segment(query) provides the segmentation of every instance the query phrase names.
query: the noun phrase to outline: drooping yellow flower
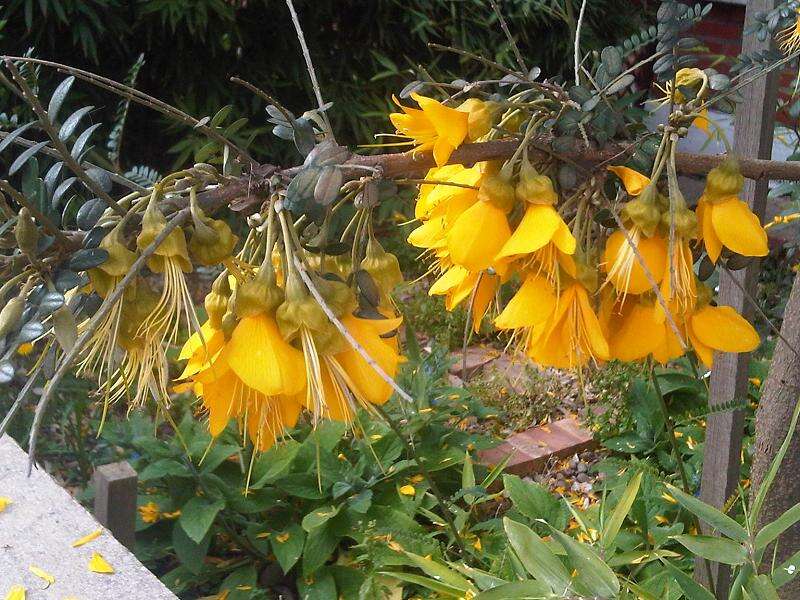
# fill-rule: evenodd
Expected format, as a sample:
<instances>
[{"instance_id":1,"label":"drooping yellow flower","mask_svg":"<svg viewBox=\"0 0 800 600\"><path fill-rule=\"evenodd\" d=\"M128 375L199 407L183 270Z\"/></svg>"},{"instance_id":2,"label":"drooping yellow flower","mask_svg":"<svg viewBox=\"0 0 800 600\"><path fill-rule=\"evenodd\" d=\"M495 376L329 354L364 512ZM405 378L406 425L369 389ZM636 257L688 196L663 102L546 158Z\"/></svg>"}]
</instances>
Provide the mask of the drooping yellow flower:
<instances>
[{"instance_id":1,"label":"drooping yellow flower","mask_svg":"<svg viewBox=\"0 0 800 600\"><path fill-rule=\"evenodd\" d=\"M607 240L604 255L603 267L607 274L607 281L613 284L619 295L640 294L650 290L661 282L667 266L667 241L658 234L648 237L635 225L628 230L630 242L622 230L615 231ZM653 279L648 278L647 270ZM638 250L638 257L634 247Z\"/></svg>"},{"instance_id":2,"label":"drooping yellow flower","mask_svg":"<svg viewBox=\"0 0 800 600\"><path fill-rule=\"evenodd\" d=\"M396 98L394 99L403 112L390 114L390 120L400 134L411 139L416 146L416 152L432 150L437 167L445 165L454 149L461 145L467 136L469 128L469 112L448 107L433 99L414 93L411 97L419 104L420 109L402 106Z\"/></svg>"},{"instance_id":3,"label":"drooping yellow flower","mask_svg":"<svg viewBox=\"0 0 800 600\"><path fill-rule=\"evenodd\" d=\"M478 191L475 186L479 185L483 175L481 164L469 168L457 164L431 168L426 175L425 180L447 182L438 184L422 184L415 206L415 218L425 220L446 213L449 204L457 204L466 208L477 200ZM448 185L450 183L457 185Z\"/></svg>"},{"instance_id":4,"label":"drooping yellow flower","mask_svg":"<svg viewBox=\"0 0 800 600\"><path fill-rule=\"evenodd\" d=\"M738 352L750 352L756 349L760 343L760 337L751 324L749 323L730 306L714 306L708 304L696 310L687 320L687 329L688 337L698 357L710 369L713 365L713 351L740 353Z\"/></svg>"},{"instance_id":5,"label":"drooping yellow flower","mask_svg":"<svg viewBox=\"0 0 800 600\"><path fill-rule=\"evenodd\" d=\"M758 218L746 203L737 198L743 187L743 178L735 160L727 159L718 167L711 170L708 175L704 192L698 202L696 211L702 238L709 257L714 263L718 260L723 247L743 256L766 256L769 251L767 235Z\"/></svg>"},{"instance_id":6,"label":"drooping yellow flower","mask_svg":"<svg viewBox=\"0 0 800 600\"><path fill-rule=\"evenodd\" d=\"M596 276L584 265L579 265L579 278L566 284L561 291L556 308L542 327L534 330L528 342L527 354L536 362L541 365L559 368L573 368L582 366L591 361L601 361L608 360L610 356L608 344L603 333L602 328L591 302L589 289L596 287Z\"/></svg>"},{"instance_id":7,"label":"drooping yellow flower","mask_svg":"<svg viewBox=\"0 0 800 600\"><path fill-rule=\"evenodd\" d=\"M692 91L694 99L702 100L709 94L709 77L702 69L690 67L678 69L675 76L675 92L673 97L672 81L667 81L664 87L657 84L655 85L664 95L656 100L660 107L669 104L673 101L677 104L683 104L692 98L687 98L684 91ZM708 110L704 108L698 117L694 119L693 124L705 132L709 132Z\"/></svg>"},{"instance_id":8,"label":"drooping yellow flower","mask_svg":"<svg viewBox=\"0 0 800 600\"><path fill-rule=\"evenodd\" d=\"M104 299L128 272L136 259L136 254L127 248L122 237L122 231L119 225L105 235L99 245L100 249L104 250L108 253L108 257L102 264L95 268L89 269L87 273L93 288Z\"/></svg>"},{"instance_id":9,"label":"drooping yellow flower","mask_svg":"<svg viewBox=\"0 0 800 600\"><path fill-rule=\"evenodd\" d=\"M445 270L429 289L429 296L445 295L445 309L451 311L464 301L472 298L472 325L475 332L479 331L482 320L489 308L501 281L501 277L495 274L472 272L459 265L453 265Z\"/></svg>"},{"instance_id":10,"label":"drooping yellow flower","mask_svg":"<svg viewBox=\"0 0 800 600\"><path fill-rule=\"evenodd\" d=\"M606 295L601 312L601 320L609 345L609 352L611 358L623 361L634 361L644 359L651 354L658 352L665 343L666 332L663 321L655 311L653 299L638 298L632 301L622 302L614 298L610 293Z\"/></svg>"},{"instance_id":11,"label":"drooping yellow flower","mask_svg":"<svg viewBox=\"0 0 800 600\"><path fill-rule=\"evenodd\" d=\"M141 519L144 523L151 524L156 523L160 518L161 512L159 506L154 502L151 501L138 507L138 511Z\"/></svg>"},{"instance_id":12,"label":"drooping yellow flower","mask_svg":"<svg viewBox=\"0 0 800 600\"><path fill-rule=\"evenodd\" d=\"M557 298L551 283L546 279L536 274L528 274L517 292L506 305L503 310L494 321L495 326L501 330L530 328L540 325L546 321L555 309L557 304Z\"/></svg>"}]
</instances>

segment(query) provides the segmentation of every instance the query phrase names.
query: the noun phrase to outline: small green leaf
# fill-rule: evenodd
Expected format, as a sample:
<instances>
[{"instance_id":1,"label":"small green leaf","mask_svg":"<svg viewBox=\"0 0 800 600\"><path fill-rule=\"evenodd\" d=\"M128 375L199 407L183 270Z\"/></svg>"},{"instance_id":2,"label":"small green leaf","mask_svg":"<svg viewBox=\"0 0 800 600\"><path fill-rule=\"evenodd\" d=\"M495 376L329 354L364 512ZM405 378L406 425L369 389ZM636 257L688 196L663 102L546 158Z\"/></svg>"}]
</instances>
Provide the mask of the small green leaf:
<instances>
[{"instance_id":1,"label":"small green leaf","mask_svg":"<svg viewBox=\"0 0 800 600\"><path fill-rule=\"evenodd\" d=\"M473 585L464 577L450 568L431 559L414 554L410 552L405 552L405 555L411 560L411 564L417 567L433 578L461 591L466 595L473 594L477 591Z\"/></svg>"},{"instance_id":2,"label":"small green leaf","mask_svg":"<svg viewBox=\"0 0 800 600\"><path fill-rule=\"evenodd\" d=\"M613 512L611 516L605 524L603 529L601 541L605 550L612 548L621 527L632 506L640 487L643 475L643 472L639 471L630 481Z\"/></svg>"},{"instance_id":3,"label":"small green leaf","mask_svg":"<svg viewBox=\"0 0 800 600\"><path fill-rule=\"evenodd\" d=\"M762 550L789 528L800 520L800 502L784 512L778 519L764 526L757 534L755 538L755 547L757 551Z\"/></svg>"},{"instance_id":4,"label":"small green leaf","mask_svg":"<svg viewBox=\"0 0 800 600\"><path fill-rule=\"evenodd\" d=\"M285 574L288 573L301 556L305 542L306 533L299 525L295 524L280 532L273 533L270 538L272 550Z\"/></svg>"},{"instance_id":5,"label":"small green leaf","mask_svg":"<svg viewBox=\"0 0 800 600\"><path fill-rule=\"evenodd\" d=\"M560 559L553 553L545 542L533 531L528 527L504 517L503 522L509 542L525 568L531 576L546 583L554 593L560 593L567 590L572 586L570 576Z\"/></svg>"},{"instance_id":6,"label":"small green leaf","mask_svg":"<svg viewBox=\"0 0 800 600\"><path fill-rule=\"evenodd\" d=\"M192 477L192 473L186 466L175 460L171 459L162 459L154 462L145 467L139 474L139 481L146 482L162 478L167 476L184 477L188 478Z\"/></svg>"},{"instance_id":7,"label":"small green leaf","mask_svg":"<svg viewBox=\"0 0 800 600\"><path fill-rule=\"evenodd\" d=\"M681 570L677 568L667 561L663 561L663 563L672 576L673 576L684 593L686 600L715 600L715 597L705 588L696 582L688 575Z\"/></svg>"},{"instance_id":8,"label":"small green leaf","mask_svg":"<svg viewBox=\"0 0 800 600\"><path fill-rule=\"evenodd\" d=\"M302 521L302 526L305 531L310 532L323 525L332 518L337 515L339 511L339 507L329 506L324 506L314 510L306 515L305 516Z\"/></svg>"},{"instance_id":9,"label":"small green leaf","mask_svg":"<svg viewBox=\"0 0 800 600\"><path fill-rule=\"evenodd\" d=\"M516 600L532 598L548 598L550 595L550 590L548 586L538 581L529 580L509 583L504 584L483 592L476 596L474 600Z\"/></svg>"},{"instance_id":10,"label":"small green leaf","mask_svg":"<svg viewBox=\"0 0 800 600\"><path fill-rule=\"evenodd\" d=\"M209 500L199 497L194 497L187 502L181 509L181 514L178 522L192 541L200 543L211 527L218 513L226 504L222 501L210 502Z\"/></svg>"},{"instance_id":11,"label":"small green leaf","mask_svg":"<svg viewBox=\"0 0 800 600\"><path fill-rule=\"evenodd\" d=\"M571 565L576 572L573 579L577 591L581 592L585 595L607 598L616 598L620 590L620 583L613 571L599 557L588 545L579 543L571 537L551 527L553 535L565 549L570 559Z\"/></svg>"},{"instance_id":12,"label":"small green leaf","mask_svg":"<svg viewBox=\"0 0 800 600\"><path fill-rule=\"evenodd\" d=\"M182 527L175 525L172 529L172 539L173 547L178 558L184 566L196 575L202 572L204 565L204 560L208 551L212 536L208 534L198 543L190 539Z\"/></svg>"}]
</instances>

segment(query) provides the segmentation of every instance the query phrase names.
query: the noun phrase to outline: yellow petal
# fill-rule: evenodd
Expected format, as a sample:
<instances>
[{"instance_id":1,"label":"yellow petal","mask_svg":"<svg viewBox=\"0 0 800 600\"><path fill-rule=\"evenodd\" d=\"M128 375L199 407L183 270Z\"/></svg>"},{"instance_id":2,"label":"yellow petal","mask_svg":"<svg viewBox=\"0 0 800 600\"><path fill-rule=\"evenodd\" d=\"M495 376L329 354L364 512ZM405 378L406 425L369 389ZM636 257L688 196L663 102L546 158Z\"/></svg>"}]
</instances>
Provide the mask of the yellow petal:
<instances>
[{"instance_id":1,"label":"yellow petal","mask_svg":"<svg viewBox=\"0 0 800 600\"><path fill-rule=\"evenodd\" d=\"M76 540L72 543L72 547L79 547L84 545L97 538L102 534L103 530L102 529L98 529Z\"/></svg>"},{"instance_id":2,"label":"yellow petal","mask_svg":"<svg viewBox=\"0 0 800 600\"><path fill-rule=\"evenodd\" d=\"M484 274L478 281L472 308L472 321L473 331L477 333L480 329L480 325L495 295L501 279L495 275Z\"/></svg>"},{"instance_id":3,"label":"yellow petal","mask_svg":"<svg viewBox=\"0 0 800 600\"><path fill-rule=\"evenodd\" d=\"M412 94L413 99L417 101L426 116L434 127L438 136L446 141L453 148L458 147L464 140L467 134L469 114L446 106L436 100L417 94ZM445 163L437 163L439 167Z\"/></svg>"},{"instance_id":4,"label":"yellow petal","mask_svg":"<svg viewBox=\"0 0 800 600\"><path fill-rule=\"evenodd\" d=\"M552 313L556 305L556 297L553 289L549 282L542 277L536 276L528 276L518 291L511 299L500 314L495 320L495 326L499 329L511 329L535 326L544 322Z\"/></svg>"},{"instance_id":5,"label":"yellow petal","mask_svg":"<svg viewBox=\"0 0 800 600\"><path fill-rule=\"evenodd\" d=\"M624 234L621 230L616 230L607 241L604 256L604 267L609 273L609 279L620 293L640 294L651 290L652 286L639 259L633 251ZM649 238L644 236L640 237L637 247L639 254L646 265L656 284L660 283L664 275L667 262L667 242L658 235ZM625 264L624 268L613 269L618 260Z\"/></svg>"},{"instance_id":6,"label":"yellow petal","mask_svg":"<svg viewBox=\"0 0 800 600\"><path fill-rule=\"evenodd\" d=\"M504 245L497 256L498 259L518 255L531 253L544 247L553 238L562 222L561 218L557 212L552 206L546 205L529 204L522 219L512 235Z\"/></svg>"},{"instance_id":7,"label":"yellow petal","mask_svg":"<svg viewBox=\"0 0 800 600\"><path fill-rule=\"evenodd\" d=\"M714 350L701 342L694 333L692 327L688 327L687 330L689 340L697 356L700 360L707 368L711 369L713 366Z\"/></svg>"},{"instance_id":8,"label":"yellow petal","mask_svg":"<svg viewBox=\"0 0 800 600\"><path fill-rule=\"evenodd\" d=\"M5 595L5 600L26 600L26 587L19 585L15 585L10 588L6 596Z\"/></svg>"},{"instance_id":9,"label":"yellow petal","mask_svg":"<svg viewBox=\"0 0 800 600\"><path fill-rule=\"evenodd\" d=\"M348 379L348 383L358 397L370 403L379 405L385 403L391 395L392 391L391 387L364 358L358 351L348 346L348 350L336 355L336 361L343 367ZM362 320L348 314L342 319L342 323L375 363L391 378L395 377L399 361L399 356L395 350L381 338L373 328Z\"/></svg>"},{"instance_id":10,"label":"yellow petal","mask_svg":"<svg viewBox=\"0 0 800 600\"><path fill-rule=\"evenodd\" d=\"M562 218L551 242L565 255L572 255L575 253L577 246L577 242L569 228L564 222Z\"/></svg>"},{"instance_id":11,"label":"yellow petal","mask_svg":"<svg viewBox=\"0 0 800 600\"><path fill-rule=\"evenodd\" d=\"M402 486L399 490L400 494L409 496L413 496L416 494L416 490L414 486L409 484Z\"/></svg>"},{"instance_id":12,"label":"yellow petal","mask_svg":"<svg viewBox=\"0 0 800 600\"><path fill-rule=\"evenodd\" d=\"M284 340L274 319L264 313L253 317L243 318L236 327L224 351L225 358L233 371L248 386L266 395L295 394L301 391L305 383L305 370L302 353Z\"/></svg>"},{"instance_id":13,"label":"yellow petal","mask_svg":"<svg viewBox=\"0 0 800 600\"><path fill-rule=\"evenodd\" d=\"M747 204L737 198L731 198L726 201L709 206L714 229L722 244L738 254L745 256L766 256L769 251L766 231L762 227L757 216L752 212Z\"/></svg>"},{"instance_id":14,"label":"yellow petal","mask_svg":"<svg viewBox=\"0 0 800 600\"><path fill-rule=\"evenodd\" d=\"M9 498L4 496L0 496L0 513L6 510L9 505L12 504L12 500Z\"/></svg>"},{"instance_id":15,"label":"yellow petal","mask_svg":"<svg viewBox=\"0 0 800 600\"><path fill-rule=\"evenodd\" d=\"M413 230L408 236L407 241L412 245L419 248L433 248L443 243L445 239L445 220L443 216L436 218L432 218Z\"/></svg>"},{"instance_id":16,"label":"yellow petal","mask_svg":"<svg viewBox=\"0 0 800 600\"><path fill-rule=\"evenodd\" d=\"M112 574L115 572L113 567L98 553L94 552L91 557L88 566L89 571L104 574Z\"/></svg>"},{"instance_id":17,"label":"yellow petal","mask_svg":"<svg viewBox=\"0 0 800 600\"><path fill-rule=\"evenodd\" d=\"M429 290L429 295L433 296L446 294L464 282L466 278L470 275L469 271L463 267L456 265L446 270L434 283Z\"/></svg>"},{"instance_id":18,"label":"yellow petal","mask_svg":"<svg viewBox=\"0 0 800 600\"><path fill-rule=\"evenodd\" d=\"M37 567L33 566L29 566L29 570L30 572L44 581L49 585L55 583L55 577L43 570Z\"/></svg>"},{"instance_id":19,"label":"yellow petal","mask_svg":"<svg viewBox=\"0 0 800 600\"><path fill-rule=\"evenodd\" d=\"M589 299L587 290L582 286L576 286L576 293L580 309L581 325L593 358L600 360L607 360L610 358L609 353L609 348L598 319Z\"/></svg>"},{"instance_id":20,"label":"yellow petal","mask_svg":"<svg viewBox=\"0 0 800 600\"><path fill-rule=\"evenodd\" d=\"M700 227L705 248L710 260L715 263L718 259L721 253L722 247L722 243L718 237L714 228L712 218L712 205L701 197L696 208L696 213L698 221Z\"/></svg>"},{"instance_id":21,"label":"yellow petal","mask_svg":"<svg viewBox=\"0 0 800 600\"><path fill-rule=\"evenodd\" d=\"M639 302L626 303L619 328L610 333L610 349L612 357L624 361L632 361L644 358L665 344L665 331L663 323L658 320L652 304L643 304Z\"/></svg>"},{"instance_id":22,"label":"yellow petal","mask_svg":"<svg viewBox=\"0 0 800 600\"><path fill-rule=\"evenodd\" d=\"M638 196L651 181L648 177L630 168L623 166L608 166L607 169L617 175L622 181L628 194L632 196Z\"/></svg>"},{"instance_id":23,"label":"yellow petal","mask_svg":"<svg viewBox=\"0 0 800 600\"><path fill-rule=\"evenodd\" d=\"M760 338L754 327L740 315L731 306L712 306L708 305L695 313L691 318L691 329L698 340L703 344L717 350L725 352L749 352L755 350L760 343Z\"/></svg>"},{"instance_id":24,"label":"yellow petal","mask_svg":"<svg viewBox=\"0 0 800 600\"><path fill-rule=\"evenodd\" d=\"M479 201L462 213L455 222L447 235L447 247L454 263L462 266L472 272L479 272L489 267L497 254L509 238L511 234L505 212L501 209L488 202Z\"/></svg>"},{"instance_id":25,"label":"yellow petal","mask_svg":"<svg viewBox=\"0 0 800 600\"><path fill-rule=\"evenodd\" d=\"M230 419L238 416L243 409L239 400L240 394L236 391L243 387L241 382L232 370L228 370L221 376L209 382L203 383L202 396L203 405L209 412L209 432L214 437L218 436L226 427Z\"/></svg>"}]
</instances>

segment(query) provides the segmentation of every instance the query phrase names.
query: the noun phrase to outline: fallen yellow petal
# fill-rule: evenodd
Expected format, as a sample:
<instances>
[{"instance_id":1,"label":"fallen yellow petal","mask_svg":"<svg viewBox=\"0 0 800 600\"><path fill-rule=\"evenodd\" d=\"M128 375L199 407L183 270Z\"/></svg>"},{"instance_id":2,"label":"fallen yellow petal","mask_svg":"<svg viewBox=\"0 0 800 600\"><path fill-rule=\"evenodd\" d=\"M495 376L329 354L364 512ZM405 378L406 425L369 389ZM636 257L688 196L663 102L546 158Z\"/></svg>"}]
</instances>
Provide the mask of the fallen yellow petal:
<instances>
[{"instance_id":1,"label":"fallen yellow petal","mask_svg":"<svg viewBox=\"0 0 800 600\"><path fill-rule=\"evenodd\" d=\"M3 512L12 502L13 501L9 498L4 496L0 496L0 512Z\"/></svg>"},{"instance_id":2,"label":"fallen yellow petal","mask_svg":"<svg viewBox=\"0 0 800 600\"><path fill-rule=\"evenodd\" d=\"M5 600L25 600L26 596L26 590L23 586L19 585L15 585L10 589L5 597Z\"/></svg>"},{"instance_id":3,"label":"fallen yellow petal","mask_svg":"<svg viewBox=\"0 0 800 600\"><path fill-rule=\"evenodd\" d=\"M83 545L99 537L102 533L102 529L98 529L76 540L72 543L72 547L78 547Z\"/></svg>"},{"instance_id":4,"label":"fallen yellow petal","mask_svg":"<svg viewBox=\"0 0 800 600\"><path fill-rule=\"evenodd\" d=\"M94 552L92 555L87 568L92 572L106 574L112 574L115 572L113 567L98 553Z\"/></svg>"},{"instance_id":5,"label":"fallen yellow petal","mask_svg":"<svg viewBox=\"0 0 800 600\"><path fill-rule=\"evenodd\" d=\"M399 490L400 493L404 495L410 496L414 496L416 492L415 486L411 485L403 485Z\"/></svg>"},{"instance_id":6,"label":"fallen yellow petal","mask_svg":"<svg viewBox=\"0 0 800 600\"><path fill-rule=\"evenodd\" d=\"M43 570L37 567L33 566L29 566L29 571L46 582L48 583L48 585L55 583L55 577Z\"/></svg>"}]
</instances>

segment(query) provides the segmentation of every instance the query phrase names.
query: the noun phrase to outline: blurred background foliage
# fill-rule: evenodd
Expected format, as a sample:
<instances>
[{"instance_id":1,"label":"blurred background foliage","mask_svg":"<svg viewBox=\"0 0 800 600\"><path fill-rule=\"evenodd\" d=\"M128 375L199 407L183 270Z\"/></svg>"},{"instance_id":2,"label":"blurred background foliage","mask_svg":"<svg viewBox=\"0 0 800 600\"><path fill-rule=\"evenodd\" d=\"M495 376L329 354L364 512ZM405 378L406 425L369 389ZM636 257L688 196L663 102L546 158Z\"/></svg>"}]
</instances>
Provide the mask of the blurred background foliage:
<instances>
[{"instance_id":1,"label":"blurred background foliage","mask_svg":"<svg viewBox=\"0 0 800 600\"><path fill-rule=\"evenodd\" d=\"M236 74L263 88L298 114L311 107L313 97L286 6L282 0L9 0L0 13L6 25L0 31L0 41L8 54L23 54L33 47L33 55L90 70L122 82L143 53L145 62L136 79L136 87L201 118L232 102L234 116L250 116L250 122L240 133L245 138L253 136L253 154L263 161L278 161L291 155L289 145L273 138L265 127L264 103L246 90L228 82ZM335 101L331 113L340 143L369 144L374 133L391 129L386 118L393 94L418 75L417 65L426 64L433 78L481 77L480 65L456 55L432 50L426 45L431 42L463 48L504 64L513 65L510 49L487 0L298 0L296 4L326 99ZM572 33L580 4L579 0L507 0L500 3L527 60L549 74L568 75ZM137 106L129 111L121 166L148 164L163 172L186 159L205 141L183 127L166 124L161 116ZM652 1L598 0L589 3L582 33L585 48L601 48L637 32L649 19ZM113 124L116 100L80 85L87 97L71 99L105 108L94 119ZM14 113L12 98L0 97L6 113Z\"/></svg>"}]
</instances>

